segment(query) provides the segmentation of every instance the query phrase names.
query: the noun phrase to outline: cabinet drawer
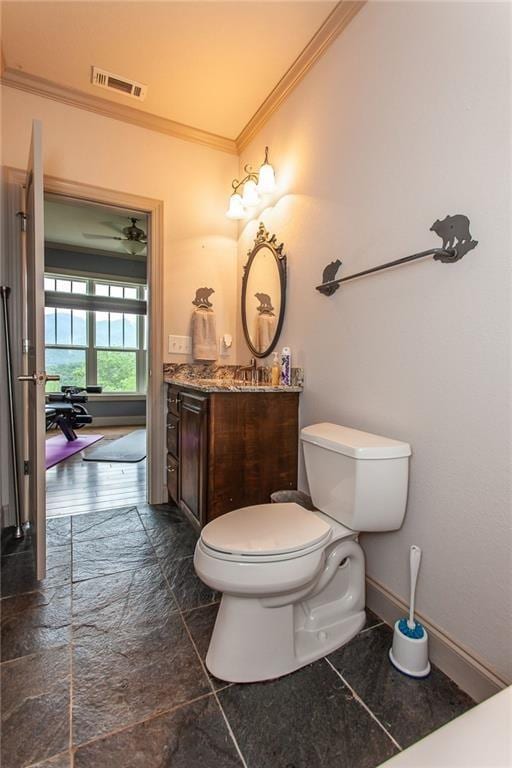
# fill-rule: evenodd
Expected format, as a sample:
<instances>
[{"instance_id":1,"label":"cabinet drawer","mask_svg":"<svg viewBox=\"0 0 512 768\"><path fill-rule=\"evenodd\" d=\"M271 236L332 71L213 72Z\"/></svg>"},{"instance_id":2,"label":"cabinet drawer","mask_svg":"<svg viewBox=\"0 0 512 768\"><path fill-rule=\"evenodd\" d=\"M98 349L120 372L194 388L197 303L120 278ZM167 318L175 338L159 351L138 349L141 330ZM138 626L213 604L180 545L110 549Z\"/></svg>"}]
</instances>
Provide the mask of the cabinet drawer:
<instances>
[{"instance_id":1,"label":"cabinet drawer","mask_svg":"<svg viewBox=\"0 0 512 768\"><path fill-rule=\"evenodd\" d=\"M179 427L179 419L171 413L168 413L167 418L166 430L167 436L167 451L172 454L175 458L179 457L178 451L179 441L178 437Z\"/></svg>"},{"instance_id":2,"label":"cabinet drawer","mask_svg":"<svg viewBox=\"0 0 512 768\"><path fill-rule=\"evenodd\" d=\"M177 417L179 417L180 391L180 390L172 385L169 385L168 390L168 396L167 400L168 406L168 411L173 414Z\"/></svg>"},{"instance_id":3,"label":"cabinet drawer","mask_svg":"<svg viewBox=\"0 0 512 768\"><path fill-rule=\"evenodd\" d=\"M177 460L169 454L167 456L167 486L170 499L177 504L179 501L178 486L179 470L178 472L179 466Z\"/></svg>"}]
</instances>

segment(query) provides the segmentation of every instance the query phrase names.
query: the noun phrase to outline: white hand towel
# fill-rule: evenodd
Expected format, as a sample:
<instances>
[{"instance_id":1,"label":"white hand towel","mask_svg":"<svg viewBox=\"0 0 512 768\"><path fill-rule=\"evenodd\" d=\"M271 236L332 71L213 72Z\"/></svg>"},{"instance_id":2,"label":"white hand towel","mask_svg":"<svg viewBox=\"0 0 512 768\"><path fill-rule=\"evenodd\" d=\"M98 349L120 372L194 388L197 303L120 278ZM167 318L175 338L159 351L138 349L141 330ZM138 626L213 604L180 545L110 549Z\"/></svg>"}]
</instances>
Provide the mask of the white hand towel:
<instances>
[{"instance_id":1,"label":"white hand towel","mask_svg":"<svg viewBox=\"0 0 512 768\"><path fill-rule=\"evenodd\" d=\"M256 347L259 352L264 352L269 348L273 340L275 331L276 319L274 315L263 313L258 315L257 320L257 340Z\"/></svg>"},{"instance_id":2,"label":"white hand towel","mask_svg":"<svg viewBox=\"0 0 512 768\"><path fill-rule=\"evenodd\" d=\"M209 361L213 361L218 357L215 316L214 311L203 308L199 308L193 311L192 320L192 351L194 360Z\"/></svg>"}]
</instances>

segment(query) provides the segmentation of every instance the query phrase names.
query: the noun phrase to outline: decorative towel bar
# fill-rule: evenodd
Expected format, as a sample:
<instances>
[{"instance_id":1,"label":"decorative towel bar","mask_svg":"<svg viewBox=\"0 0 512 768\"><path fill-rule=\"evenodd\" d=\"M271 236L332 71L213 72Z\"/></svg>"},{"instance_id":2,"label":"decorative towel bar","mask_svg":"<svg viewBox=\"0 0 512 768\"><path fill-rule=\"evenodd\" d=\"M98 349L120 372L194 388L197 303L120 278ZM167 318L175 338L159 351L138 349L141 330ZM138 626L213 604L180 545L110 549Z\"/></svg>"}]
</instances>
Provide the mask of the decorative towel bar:
<instances>
[{"instance_id":1,"label":"decorative towel bar","mask_svg":"<svg viewBox=\"0 0 512 768\"><path fill-rule=\"evenodd\" d=\"M446 216L444 220L435 222L430 229L440 236L443 241L441 248L435 248L423 251L388 262L353 274L343 278L335 279L335 275L342 263L339 259L327 265L323 273L323 281L321 285L316 286L316 290L327 296L333 295L343 283L423 258L432 256L434 260L446 263L452 263L460 260L469 251L476 247L478 241L472 240L469 230L469 220L465 215L458 214L453 216Z\"/></svg>"},{"instance_id":2,"label":"decorative towel bar","mask_svg":"<svg viewBox=\"0 0 512 768\"><path fill-rule=\"evenodd\" d=\"M214 289L207 287L201 287L196 290L196 294L195 298L191 303L198 308L204 308L209 309L213 307L213 304L209 301L209 297L215 292Z\"/></svg>"}]
</instances>

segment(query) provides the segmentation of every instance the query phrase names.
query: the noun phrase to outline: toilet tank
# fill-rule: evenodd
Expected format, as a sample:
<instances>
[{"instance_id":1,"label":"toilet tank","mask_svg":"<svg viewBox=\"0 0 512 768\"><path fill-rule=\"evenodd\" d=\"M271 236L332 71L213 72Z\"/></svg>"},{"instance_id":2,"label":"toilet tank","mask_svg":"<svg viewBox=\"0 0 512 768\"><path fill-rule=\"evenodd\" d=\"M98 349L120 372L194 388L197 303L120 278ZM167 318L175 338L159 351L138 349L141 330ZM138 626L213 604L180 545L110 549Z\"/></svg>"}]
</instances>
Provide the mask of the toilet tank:
<instances>
[{"instance_id":1,"label":"toilet tank","mask_svg":"<svg viewBox=\"0 0 512 768\"><path fill-rule=\"evenodd\" d=\"M301 429L301 437L311 497L316 508L354 531L387 531L399 529L404 519L407 497L410 445L404 442L329 423L320 423Z\"/></svg>"}]
</instances>

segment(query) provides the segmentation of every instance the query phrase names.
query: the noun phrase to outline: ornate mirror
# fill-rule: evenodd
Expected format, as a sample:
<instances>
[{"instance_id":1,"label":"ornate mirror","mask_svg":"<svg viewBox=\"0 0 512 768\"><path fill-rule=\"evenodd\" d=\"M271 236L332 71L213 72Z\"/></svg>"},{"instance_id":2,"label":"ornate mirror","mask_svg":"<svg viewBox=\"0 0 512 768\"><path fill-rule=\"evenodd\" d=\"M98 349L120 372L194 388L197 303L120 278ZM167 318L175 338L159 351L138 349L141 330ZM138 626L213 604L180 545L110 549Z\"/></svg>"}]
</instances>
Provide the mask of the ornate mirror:
<instances>
[{"instance_id":1,"label":"ornate mirror","mask_svg":"<svg viewBox=\"0 0 512 768\"><path fill-rule=\"evenodd\" d=\"M245 338L252 353L259 358L267 357L274 349L278 341L284 320L286 289L286 257L283 251L283 242L278 246L275 235L270 236L261 222L260 224L253 248L248 253L248 260L244 270L241 301L242 321Z\"/></svg>"}]
</instances>

